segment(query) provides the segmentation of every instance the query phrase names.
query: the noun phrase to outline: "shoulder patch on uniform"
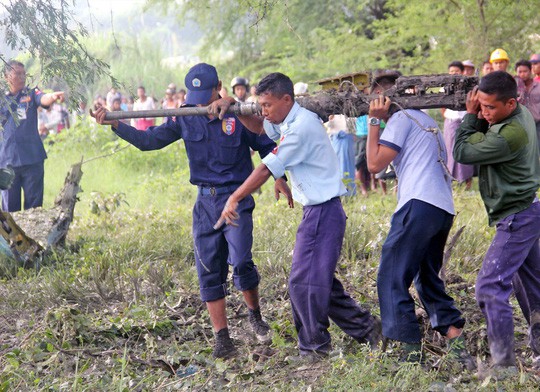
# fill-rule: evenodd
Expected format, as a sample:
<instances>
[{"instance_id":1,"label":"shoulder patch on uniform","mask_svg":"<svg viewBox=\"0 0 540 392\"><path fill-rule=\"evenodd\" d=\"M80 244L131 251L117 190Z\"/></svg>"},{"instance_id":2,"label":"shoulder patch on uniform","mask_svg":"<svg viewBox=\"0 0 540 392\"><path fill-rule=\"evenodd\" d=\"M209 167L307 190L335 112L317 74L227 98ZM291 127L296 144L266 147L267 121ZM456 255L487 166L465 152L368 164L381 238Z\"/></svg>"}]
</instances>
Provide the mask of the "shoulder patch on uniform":
<instances>
[{"instance_id":1,"label":"shoulder patch on uniform","mask_svg":"<svg viewBox=\"0 0 540 392\"><path fill-rule=\"evenodd\" d=\"M222 129L224 133L228 135L232 135L235 132L236 120L234 117L229 117L222 120Z\"/></svg>"},{"instance_id":2,"label":"shoulder patch on uniform","mask_svg":"<svg viewBox=\"0 0 540 392\"><path fill-rule=\"evenodd\" d=\"M528 135L523 127L519 124L513 122L509 124L502 127L499 132L499 135L503 137L507 142L512 153L518 150L529 143Z\"/></svg>"},{"instance_id":3,"label":"shoulder patch on uniform","mask_svg":"<svg viewBox=\"0 0 540 392\"><path fill-rule=\"evenodd\" d=\"M467 142L470 144L476 144L484 141L485 139L485 134L481 132L477 132L473 134L467 139Z\"/></svg>"}]
</instances>

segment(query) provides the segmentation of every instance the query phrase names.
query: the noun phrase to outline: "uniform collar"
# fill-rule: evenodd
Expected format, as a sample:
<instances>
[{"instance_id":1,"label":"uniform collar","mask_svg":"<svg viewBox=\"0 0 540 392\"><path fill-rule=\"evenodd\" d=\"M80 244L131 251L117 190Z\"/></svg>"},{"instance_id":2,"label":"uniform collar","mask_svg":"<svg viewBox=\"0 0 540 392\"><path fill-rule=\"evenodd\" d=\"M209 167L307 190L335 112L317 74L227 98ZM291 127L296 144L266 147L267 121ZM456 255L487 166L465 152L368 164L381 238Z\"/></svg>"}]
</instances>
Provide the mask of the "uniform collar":
<instances>
[{"instance_id":1,"label":"uniform collar","mask_svg":"<svg viewBox=\"0 0 540 392\"><path fill-rule=\"evenodd\" d=\"M22 95L27 95L29 91L29 87L27 86L26 86L18 92L14 94L13 94L9 91L10 90L6 91L5 95L8 96L14 97L18 97Z\"/></svg>"},{"instance_id":2,"label":"uniform collar","mask_svg":"<svg viewBox=\"0 0 540 392\"><path fill-rule=\"evenodd\" d=\"M300 105L296 102L295 102L284 120L279 125L280 130L284 131L288 129L289 128L289 124L292 123L296 116L296 115L300 108Z\"/></svg>"},{"instance_id":3,"label":"uniform collar","mask_svg":"<svg viewBox=\"0 0 540 392\"><path fill-rule=\"evenodd\" d=\"M504 124L508 124L512 121L514 117L522 112L522 104L518 103L518 104L514 110L509 116L502 120L498 123L490 125L490 126Z\"/></svg>"}]
</instances>

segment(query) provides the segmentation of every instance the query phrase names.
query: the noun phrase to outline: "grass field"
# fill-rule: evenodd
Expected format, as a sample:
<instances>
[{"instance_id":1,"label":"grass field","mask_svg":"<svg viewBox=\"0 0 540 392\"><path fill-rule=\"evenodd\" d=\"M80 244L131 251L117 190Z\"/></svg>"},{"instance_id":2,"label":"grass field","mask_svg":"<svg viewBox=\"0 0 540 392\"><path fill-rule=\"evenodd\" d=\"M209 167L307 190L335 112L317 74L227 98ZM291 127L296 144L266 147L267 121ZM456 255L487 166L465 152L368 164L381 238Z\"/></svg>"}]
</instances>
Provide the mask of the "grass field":
<instances>
[{"instance_id":1,"label":"grass field","mask_svg":"<svg viewBox=\"0 0 540 392\"><path fill-rule=\"evenodd\" d=\"M275 202L271 185L264 186L256 201L253 255L262 277L261 287L262 309L274 332L271 346L257 345L248 327L246 310L237 291L233 289L228 301L229 327L242 355L231 361L213 360L211 356L212 332L207 313L199 299L191 236L191 210L197 189L189 184L189 172L182 143L174 143L162 151L142 153L115 138L111 131L87 123L58 137L48 147L49 158L46 163L46 207L51 205L62 185L69 166L84 157L82 189L66 250L60 250L45 262L40 270L14 269L13 262L3 259L0 287L0 391L167 391L171 390L336 391L537 391L540 378L530 367L530 351L526 346L527 327L519 310L515 312L517 352L520 362L520 374L505 381L481 380L474 374L454 368L445 354L443 339L427 327L424 344L430 363L441 362L437 369L427 371L416 365L396 365L395 348L391 345L386 353L370 352L354 342L333 325L331 329L335 356L313 366L292 366L285 358L296 353L296 342L287 290L287 280L296 229L301 217L301 208L288 209L285 201ZM474 301L474 281L494 231L487 227L487 218L478 192L455 188L457 215L451 235L465 225L444 271L448 289L467 319L466 333L469 346L482 368L487 364L487 345L484 320ZM338 274L353 297L377 314L376 277L381 248L396 201L394 195L384 196L374 193L368 199L359 196L344 200L348 223ZM419 312L422 324L427 325L424 313Z\"/></svg>"}]
</instances>

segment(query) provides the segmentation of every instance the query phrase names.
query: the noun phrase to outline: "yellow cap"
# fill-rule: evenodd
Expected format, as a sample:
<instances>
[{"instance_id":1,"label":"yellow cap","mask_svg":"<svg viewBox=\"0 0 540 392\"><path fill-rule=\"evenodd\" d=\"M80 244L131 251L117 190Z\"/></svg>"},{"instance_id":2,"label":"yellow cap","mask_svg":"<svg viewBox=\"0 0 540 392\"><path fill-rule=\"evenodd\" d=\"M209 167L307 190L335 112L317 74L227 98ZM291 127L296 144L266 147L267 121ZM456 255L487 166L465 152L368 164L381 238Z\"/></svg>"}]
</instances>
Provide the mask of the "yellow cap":
<instances>
[{"instance_id":1,"label":"yellow cap","mask_svg":"<svg viewBox=\"0 0 540 392\"><path fill-rule=\"evenodd\" d=\"M502 60L510 61L507 52L503 49L499 48L497 49L491 53L490 59L490 63L492 63L495 61L504 61Z\"/></svg>"}]
</instances>

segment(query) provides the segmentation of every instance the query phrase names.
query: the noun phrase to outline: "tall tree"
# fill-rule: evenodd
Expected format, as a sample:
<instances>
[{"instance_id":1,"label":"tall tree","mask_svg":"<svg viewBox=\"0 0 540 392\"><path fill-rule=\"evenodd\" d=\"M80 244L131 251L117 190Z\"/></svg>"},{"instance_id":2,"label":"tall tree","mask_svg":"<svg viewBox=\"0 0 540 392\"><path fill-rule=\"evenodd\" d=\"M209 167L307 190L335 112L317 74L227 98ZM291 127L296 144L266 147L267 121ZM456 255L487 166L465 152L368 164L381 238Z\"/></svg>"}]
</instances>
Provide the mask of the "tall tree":
<instances>
[{"instance_id":1,"label":"tall tree","mask_svg":"<svg viewBox=\"0 0 540 392\"><path fill-rule=\"evenodd\" d=\"M356 69L367 68L367 61L358 61L368 50L370 36L373 32L370 27L374 21L386 15L385 6L387 0L337 0L330 4L325 0L313 0L308 2L300 0L283 1L273 0L260 0L256 1L244 0L202 0L195 2L184 2L178 15L180 21L195 19L206 33L205 42L201 49L201 56L220 65L221 76L226 78L240 74L256 80L268 72L279 70L288 74L295 80L304 80L311 81L330 74L349 72ZM158 6L166 13L173 4L168 0L149 0L149 6Z\"/></svg>"},{"instance_id":2,"label":"tall tree","mask_svg":"<svg viewBox=\"0 0 540 392\"><path fill-rule=\"evenodd\" d=\"M472 59L478 64L487 58L490 52L499 47L505 48L513 61L528 55L535 45L539 45L536 32L540 22L540 15L533 6L538 2L531 0L500 0L496 1L476 0L428 0L421 2L412 2L408 0L389 0L387 6L392 15L375 23L376 34L374 39L381 52L378 64L383 67L401 68L406 73L446 72L446 65L453 60Z\"/></svg>"},{"instance_id":3,"label":"tall tree","mask_svg":"<svg viewBox=\"0 0 540 392\"><path fill-rule=\"evenodd\" d=\"M89 52L99 58L107 59L110 68L110 72L122 82L122 93L134 96L139 85L143 85L146 89L147 95L153 96L158 100L162 98L169 83L174 82L180 88L183 82L183 77L187 72L187 66L181 66L173 68L165 65L162 60L165 56L160 45L155 45L161 32L157 31L152 37L145 34L135 35L123 32L116 32L113 39L112 34L104 34L82 40ZM91 91L102 92L108 91L111 87L109 78L102 78L95 81ZM167 34L166 28L162 30L161 35Z\"/></svg>"},{"instance_id":4,"label":"tall tree","mask_svg":"<svg viewBox=\"0 0 540 392\"><path fill-rule=\"evenodd\" d=\"M81 42L81 38L89 34L82 24L75 19L72 11L75 1L57 0L7 0L0 3L2 11L0 15L0 27L3 31L5 41L11 49L19 51L27 51L30 57L30 66L35 65L41 82L46 83L54 79L61 78L66 88L74 95L80 97L84 91L84 86L90 85L101 76L106 75L115 83L117 82L111 75L107 64L89 53ZM7 61L0 53L0 60Z\"/></svg>"},{"instance_id":5,"label":"tall tree","mask_svg":"<svg viewBox=\"0 0 540 392\"><path fill-rule=\"evenodd\" d=\"M337 0L330 3L322 0L303 1L299 0L282 1L278 0L200 0L196 2L181 2L179 19L195 19L207 34L201 53L204 58L218 63L223 74L233 76L232 71L255 79L267 72L278 70L286 72L294 79L312 80L332 74L379 68L396 68L407 74L445 72L447 63L452 60L470 58L479 64L494 48L503 47L509 52L512 60L527 56L539 43L536 30L540 22L540 14L535 11L537 0L428 0L421 2L406 0ZM149 0L150 7L158 4L165 10L175 2L164 0Z\"/></svg>"}]
</instances>

